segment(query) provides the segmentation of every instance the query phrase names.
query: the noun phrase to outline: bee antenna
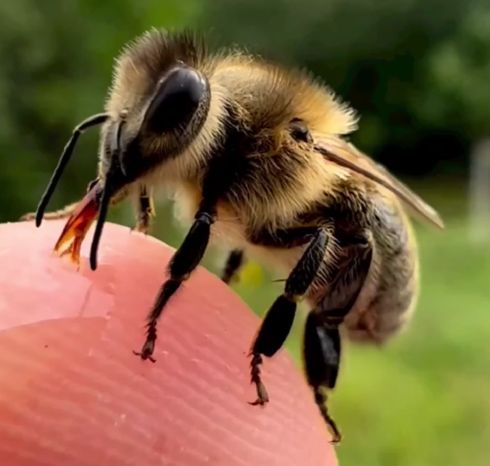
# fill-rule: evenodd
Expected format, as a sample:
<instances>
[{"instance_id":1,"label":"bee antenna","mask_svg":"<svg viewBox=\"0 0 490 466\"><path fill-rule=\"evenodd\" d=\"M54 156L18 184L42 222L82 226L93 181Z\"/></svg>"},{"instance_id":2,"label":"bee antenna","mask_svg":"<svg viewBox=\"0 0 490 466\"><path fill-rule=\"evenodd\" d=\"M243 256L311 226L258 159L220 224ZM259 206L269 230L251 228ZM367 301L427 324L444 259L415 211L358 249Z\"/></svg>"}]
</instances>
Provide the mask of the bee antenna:
<instances>
[{"instance_id":1,"label":"bee antenna","mask_svg":"<svg viewBox=\"0 0 490 466\"><path fill-rule=\"evenodd\" d=\"M288 280L284 278L278 278L280 279L276 279L272 280L272 283L276 283L285 282Z\"/></svg>"},{"instance_id":2,"label":"bee antenna","mask_svg":"<svg viewBox=\"0 0 490 466\"><path fill-rule=\"evenodd\" d=\"M37 208L35 221L38 228L41 225L46 208L61 176L66 166L70 159L79 137L85 130L93 126L103 124L110 116L106 113L100 113L92 116L83 121L75 127L69 140L65 146L45 191L42 196Z\"/></svg>"},{"instance_id":3,"label":"bee antenna","mask_svg":"<svg viewBox=\"0 0 490 466\"><path fill-rule=\"evenodd\" d=\"M92 241L91 245L90 256L90 266L93 271L97 268L97 252L101 237L104 224L107 216L108 208L110 202L111 192L109 180L106 177L106 180L102 194L99 206L98 217Z\"/></svg>"},{"instance_id":4,"label":"bee antenna","mask_svg":"<svg viewBox=\"0 0 490 466\"><path fill-rule=\"evenodd\" d=\"M109 204L113 193L113 184L114 174L118 166L121 147L121 136L122 128L125 122L124 120L120 120L113 134L111 144L111 152L110 165L106 177L100 201L97 221L92 241L90 253L90 266L93 271L97 268L97 253L105 221L107 216Z\"/></svg>"}]
</instances>

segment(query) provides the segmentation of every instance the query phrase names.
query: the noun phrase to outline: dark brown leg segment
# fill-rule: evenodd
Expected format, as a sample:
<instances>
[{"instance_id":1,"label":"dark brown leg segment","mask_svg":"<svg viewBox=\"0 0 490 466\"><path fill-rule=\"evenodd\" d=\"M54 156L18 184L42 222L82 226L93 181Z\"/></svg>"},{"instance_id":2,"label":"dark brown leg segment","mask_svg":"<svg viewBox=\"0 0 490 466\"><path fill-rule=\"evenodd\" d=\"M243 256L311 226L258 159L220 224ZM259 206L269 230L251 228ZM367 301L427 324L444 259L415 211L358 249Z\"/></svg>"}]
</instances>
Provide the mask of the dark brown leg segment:
<instances>
[{"instance_id":1,"label":"dark brown leg segment","mask_svg":"<svg viewBox=\"0 0 490 466\"><path fill-rule=\"evenodd\" d=\"M341 353L341 337L339 328L343 321L354 305L365 282L370 267L372 256L372 250L369 240L363 237L359 237L345 243L338 260L330 269L331 282L328 284L329 294L323 297L316 310L310 312L306 321L304 337L304 358L306 374L309 384L312 388L315 400L321 414L332 434L332 442L337 443L341 440L341 434L336 424L330 415L327 406L327 391L335 388L339 370Z\"/></svg>"},{"instance_id":2,"label":"dark brown leg segment","mask_svg":"<svg viewBox=\"0 0 490 466\"><path fill-rule=\"evenodd\" d=\"M201 260L208 244L211 224L214 222L214 213L199 211L196 215L193 225L179 248L175 253L169 264L169 272L170 278L164 282L159 292L156 300L147 318L147 337L140 352L134 352L143 359L149 359L153 361L152 355L157 337L156 327L158 319L163 311L165 306L171 297L177 290L180 286L182 282L189 278L190 274L197 266Z\"/></svg>"},{"instance_id":3,"label":"dark brown leg segment","mask_svg":"<svg viewBox=\"0 0 490 466\"><path fill-rule=\"evenodd\" d=\"M257 387L257 399L253 404L265 404L269 399L264 385L261 380L260 373L260 365L262 361L262 355L269 357L273 356L282 346L290 331L294 320L297 301L305 294L315 278L324 258L328 242L327 231L323 229L318 229L309 245L286 281L284 293L277 298L265 316L252 347L251 380Z\"/></svg>"},{"instance_id":4,"label":"dark brown leg segment","mask_svg":"<svg viewBox=\"0 0 490 466\"><path fill-rule=\"evenodd\" d=\"M242 250L237 249L232 251L231 251L228 257L221 277L224 282L228 284L235 280L238 273L244 261L244 254Z\"/></svg>"}]
</instances>

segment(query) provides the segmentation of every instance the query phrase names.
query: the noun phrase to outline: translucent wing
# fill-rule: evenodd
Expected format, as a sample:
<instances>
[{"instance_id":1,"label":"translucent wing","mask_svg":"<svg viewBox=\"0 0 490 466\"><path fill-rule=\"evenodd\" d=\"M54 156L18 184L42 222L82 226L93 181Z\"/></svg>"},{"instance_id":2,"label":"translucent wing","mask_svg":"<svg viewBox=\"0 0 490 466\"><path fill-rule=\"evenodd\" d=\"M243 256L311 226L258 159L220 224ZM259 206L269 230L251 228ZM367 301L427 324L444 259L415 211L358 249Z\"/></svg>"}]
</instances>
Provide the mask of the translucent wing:
<instances>
[{"instance_id":1,"label":"translucent wing","mask_svg":"<svg viewBox=\"0 0 490 466\"><path fill-rule=\"evenodd\" d=\"M444 229L444 224L439 214L416 194L400 181L393 176L382 166L378 164L368 156L360 151L353 145L337 137L323 137L315 141L315 150L322 154L325 158L332 162L355 172L385 187L396 195L410 208L428 222L441 229Z\"/></svg>"}]
</instances>

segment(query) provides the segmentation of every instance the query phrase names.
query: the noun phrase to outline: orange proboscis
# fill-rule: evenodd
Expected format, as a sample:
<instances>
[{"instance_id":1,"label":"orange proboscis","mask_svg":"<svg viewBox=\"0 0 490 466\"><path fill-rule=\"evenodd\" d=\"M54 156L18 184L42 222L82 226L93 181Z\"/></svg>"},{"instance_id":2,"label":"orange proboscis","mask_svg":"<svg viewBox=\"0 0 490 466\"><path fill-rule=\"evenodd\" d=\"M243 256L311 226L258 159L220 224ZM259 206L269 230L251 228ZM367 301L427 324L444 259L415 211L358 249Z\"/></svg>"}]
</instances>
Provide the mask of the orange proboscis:
<instances>
[{"instance_id":1,"label":"orange proboscis","mask_svg":"<svg viewBox=\"0 0 490 466\"><path fill-rule=\"evenodd\" d=\"M98 211L97 192L97 186L95 186L84 197L77 206L72 214L69 218L54 248L55 252L62 256L69 254L72 261L78 265L80 260L80 252L82 243L90 227L97 216Z\"/></svg>"}]
</instances>

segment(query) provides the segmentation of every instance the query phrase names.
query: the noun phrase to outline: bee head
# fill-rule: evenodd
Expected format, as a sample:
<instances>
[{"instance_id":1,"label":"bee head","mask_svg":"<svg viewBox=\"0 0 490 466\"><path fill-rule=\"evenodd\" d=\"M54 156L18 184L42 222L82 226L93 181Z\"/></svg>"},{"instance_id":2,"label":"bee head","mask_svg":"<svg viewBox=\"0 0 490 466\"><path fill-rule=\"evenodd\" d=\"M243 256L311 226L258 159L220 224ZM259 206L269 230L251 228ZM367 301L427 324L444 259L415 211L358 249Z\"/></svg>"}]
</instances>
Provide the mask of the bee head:
<instances>
[{"instance_id":1,"label":"bee head","mask_svg":"<svg viewBox=\"0 0 490 466\"><path fill-rule=\"evenodd\" d=\"M158 167L163 167L168 162L175 159L184 152L198 136L208 116L211 98L210 86L204 71L200 69L204 56L204 46L191 34L170 34L160 31L151 31L127 46L123 51L116 64L113 82L106 105L106 112L110 117L103 130L101 145L101 161L100 170L102 177L113 163L113 158L117 157L119 167L125 182L131 182Z\"/></svg>"}]
</instances>

